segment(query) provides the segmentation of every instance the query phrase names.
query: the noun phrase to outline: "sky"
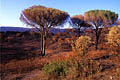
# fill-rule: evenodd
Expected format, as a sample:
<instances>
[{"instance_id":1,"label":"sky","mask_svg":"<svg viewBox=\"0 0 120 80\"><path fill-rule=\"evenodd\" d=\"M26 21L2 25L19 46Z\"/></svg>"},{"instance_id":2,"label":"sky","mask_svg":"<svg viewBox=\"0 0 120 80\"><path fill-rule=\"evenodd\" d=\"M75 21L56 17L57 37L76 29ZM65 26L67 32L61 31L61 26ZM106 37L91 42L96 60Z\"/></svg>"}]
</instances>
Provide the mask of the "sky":
<instances>
[{"instance_id":1,"label":"sky","mask_svg":"<svg viewBox=\"0 0 120 80\"><path fill-rule=\"evenodd\" d=\"M120 4L120 0L0 0L0 26L6 26L21 27L25 27L25 26L19 19L20 15L22 11L23 10L30 7L31 6L36 5L40 5L48 7L50 7L62 10L63 11L68 12L70 15L71 16L79 14L83 14L82 15L86 12L90 10L98 9L109 10L116 12L119 16L120 19L120 7L119 9Z\"/></svg>"}]
</instances>

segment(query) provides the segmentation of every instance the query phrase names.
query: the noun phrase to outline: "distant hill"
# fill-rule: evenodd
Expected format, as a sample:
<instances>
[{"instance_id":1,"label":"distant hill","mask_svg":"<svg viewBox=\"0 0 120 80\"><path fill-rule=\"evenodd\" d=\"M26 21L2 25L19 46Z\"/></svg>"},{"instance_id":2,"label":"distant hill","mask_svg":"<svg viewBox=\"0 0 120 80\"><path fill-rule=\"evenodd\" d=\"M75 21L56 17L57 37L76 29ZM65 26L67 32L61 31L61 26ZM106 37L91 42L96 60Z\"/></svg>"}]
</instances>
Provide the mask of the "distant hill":
<instances>
[{"instance_id":1,"label":"distant hill","mask_svg":"<svg viewBox=\"0 0 120 80\"><path fill-rule=\"evenodd\" d=\"M0 32L1 32L14 31L19 32L32 31L32 28L28 28L20 27L13 27L5 26L1 26L0 28ZM67 28L61 29L56 28L52 28L51 27L50 32L55 33L61 32L65 32ZM33 30L37 32L37 30L35 29Z\"/></svg>"},{"instance_id":2,"label":"distant hill","mask_svg":"<svg viewBox=\"0 0 120 80\"><path fill-rule=\"evenodd\" d=\"M4 32L11 31L21 32L30 31L32 29L28 28L18 27L13 27L5 26L1 26L0 28L0 32Z\"/></svg>"}]
</instances>

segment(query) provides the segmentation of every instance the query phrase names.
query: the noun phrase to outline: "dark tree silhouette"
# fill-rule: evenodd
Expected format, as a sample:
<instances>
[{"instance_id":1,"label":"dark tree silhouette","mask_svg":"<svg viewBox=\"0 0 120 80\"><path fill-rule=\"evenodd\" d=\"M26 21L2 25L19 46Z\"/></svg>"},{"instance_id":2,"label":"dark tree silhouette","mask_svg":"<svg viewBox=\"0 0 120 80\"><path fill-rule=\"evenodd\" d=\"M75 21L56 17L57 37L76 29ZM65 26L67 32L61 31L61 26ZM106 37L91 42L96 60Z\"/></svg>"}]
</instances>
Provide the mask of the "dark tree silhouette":
<instances>
[{"instance_id":1,"label":"dark tree silhouette","mask_svg":"<svg viewBox=\"0 0 120 80\"><path fill-rule=\"evenodd\" d=\"M75 26L76 26L78 30L78 36L80 36L81 30L82 27L86 28L92 26L85 21L84 20L84 16L80 15L74 15L76 16L72 16L71 19L74 27Z\"/></svg>"},{"instance_id":2,"label":"dark tree silhouette","mask_svg":"<svg viewBox=\"0 0 120 80\"><path fill-rule=\"evenodd\" d=\"M101 34L102 28L102 27L106 27L110 26L115 23L118 17L118 16L119 15L114 12L107 10L91 10L89 11L84 13L85 20L87 21L94 27L96 35L96 51L98 48L98 42Z\"/></svg>"},{"instance_id":3,"label":"dark tree silhouette","mask_svg":"<svg viewBox=\"0 0 120 80\"><path fill-rule=\"evenodd\" d=\"M22 13L20 17L20 19L22 22L35 28L38 29L41 35L41 53L44 57L45 53L46 41L47 35L50 29L51 28L57 26L59 26L65 23L66 20L69 16L69 14L63 11L57 9L44 7L45 6L33 6L29 8L22 11Z\"/></svg>"}]
</instances>

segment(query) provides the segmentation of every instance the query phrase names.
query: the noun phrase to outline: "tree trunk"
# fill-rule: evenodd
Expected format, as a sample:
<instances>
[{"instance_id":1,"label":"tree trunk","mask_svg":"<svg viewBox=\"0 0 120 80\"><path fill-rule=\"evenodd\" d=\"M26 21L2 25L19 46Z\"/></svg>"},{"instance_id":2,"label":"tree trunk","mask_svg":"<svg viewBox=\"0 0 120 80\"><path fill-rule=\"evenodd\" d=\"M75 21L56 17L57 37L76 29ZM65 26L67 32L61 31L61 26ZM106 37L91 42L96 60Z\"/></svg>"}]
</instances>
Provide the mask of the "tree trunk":
<instances>
[{"instance_id":1,"label":"tree trunk","mask_svg":"<svg viewBox=\"0 0 120 80\"><path fill-rule=\"evenodd\" d=\"M96 36L96 50L98 50L98 36Z\"/></svg>"},{"instance_id":2,"label":"tree trunk","mask_svg":"<svg viewBox=\"0 0 120 80\"><path fill-rule=\"evenodd\" d=\"M99 36L98 31L98 29L97 26L95 31L96 33L96 40L95 49L98 50L98 34Z\"/></svg>"},{"instance_id":3,"label":"tree trunk","mask_svg":"<svg viewBox=\"0 0 120 80\"><path fill-rule=\"evenodd\" d=\"M78 29L78 37L80 37L81 32L79 27Z\"/></svg>"},{"instance_id":4,"label":"tree trunk","mask_svg":"<svg viewBox=\"0 0 120 80\"><path fill-rule=\"evenodd\" d=\"M44 30L44 33L42 34L41 45L41 50L42 56L45 56L45 52L46 44L47 33L48 32Z\"/></svg>"},{"instance_id":5,"label":"tree trunk","mask_svg":"<svg viewBox=\"0 0 120 80\"><path fill-rule=\"evenodd\" d=\"M45 52L46 44L46 36L44 34L43 41L43 56L45 56Z\"/></svg>"},{"instance_id":6,"label":"tree trunk","mask_svg":"<svg viewBox=\"0 0 120 80\"><path fill-rule=\"evenodd\" d=\"M99 39L101 34L102 28L96 28L95 32L96 30L96 50L98 50Z\"/></svg>"},{"instance_id":7,"label":"tree trunk","mask_svg":"<svg viewBox=\"0 0 120 80\"><path fill-rule=\"evenodd\" d=\"M46 55L45 54L46 42L48 31L48 30L45 31L44 40L44 48L43 46L44 49L43 50L44 54L42 55Z\"/></svg>"},{"instance_id":8,"label":"tree trunk","mask_svg":"<svg viewBox=\"0 0 120 80\"><path fill-rule=\"evenodd\" d=\"M46 40L48 32L49 31L43 28L41 31L41 55L44 56L45 56L45 52L46 44Z\"/></svg>"},{"instance_id":9,"label":"tree trunk","mask_svg":"<svg viewBox=\"0 0 120 80\"><path fill-rule=\"evenodd\" d=\"M42 56L43 52L43 34L41 32L41 51L40 53Z\"/></svg>"}]
</instances>

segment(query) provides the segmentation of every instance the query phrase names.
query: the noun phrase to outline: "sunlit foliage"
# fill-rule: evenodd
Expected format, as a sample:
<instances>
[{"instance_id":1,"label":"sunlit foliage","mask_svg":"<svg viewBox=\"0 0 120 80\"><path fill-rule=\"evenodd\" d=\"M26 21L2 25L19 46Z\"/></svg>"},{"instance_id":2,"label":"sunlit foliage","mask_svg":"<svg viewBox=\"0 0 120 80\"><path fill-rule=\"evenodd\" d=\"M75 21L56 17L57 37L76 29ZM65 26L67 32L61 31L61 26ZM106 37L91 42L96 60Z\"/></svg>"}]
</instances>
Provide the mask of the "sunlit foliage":
<instances>
[{"instance_id":1,"label":"sunlit foliage","mask_svg":"<svg viewBox=\"0 0 120 80\"><path fill-rule=\"evenodd\" d=\"M73 51L77 53L82 56L84 56L87 51L87 49L88 49L91 42L91 38L87 36L82 36L80 37L76 40L72 42L72 47Z\"/></svg>"},{"instance_id":2,"label":"sunlit foliage","mask_svg":"<svg viewBox=\"0 0 120 80\"><path fill-rule=\"evenodd\" d=\"M98 43L100 35L101 35L102 27L106 27L110 26L115 23L118 17L118 16L119 15L114 12L107 10L91 10L89 11L84 13L85 20L89 22L93 27L95 29L96 41L96 51L98 48Z\"/></svg>"},{"instance_id":3,"label":"sunlit foliage","mask_svg":"<svg viewBox=\"0 0 120 80\"><path fill-rule=\"evenodd\" d=\"M66 20L69 16L69 14L63 11L57 9L44 7L45 6L33 6L29 8L22 11L22 13L20 17L20 19L22 22L35 28L38 29L41 35L41 54L44 55L45 55L45 51L46 41L47 35L51 27L59 26L60 25L64 24Z\"/></svg>"},{"instance_id":4,"label":"sunlit foliage","mask_svg":"<svg viewBox=\"0 0 120 80\"><path fill-rule=\"evenodd\" d=\"M117 28L117 26L112 27L110 30L107 38L108 42L109 43L115 46L119 46L120 48L120 24Z\"/></svg>"}]
</instances>

